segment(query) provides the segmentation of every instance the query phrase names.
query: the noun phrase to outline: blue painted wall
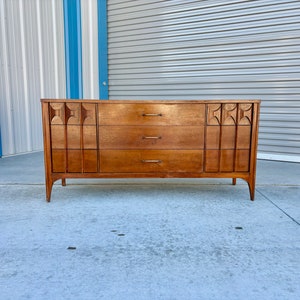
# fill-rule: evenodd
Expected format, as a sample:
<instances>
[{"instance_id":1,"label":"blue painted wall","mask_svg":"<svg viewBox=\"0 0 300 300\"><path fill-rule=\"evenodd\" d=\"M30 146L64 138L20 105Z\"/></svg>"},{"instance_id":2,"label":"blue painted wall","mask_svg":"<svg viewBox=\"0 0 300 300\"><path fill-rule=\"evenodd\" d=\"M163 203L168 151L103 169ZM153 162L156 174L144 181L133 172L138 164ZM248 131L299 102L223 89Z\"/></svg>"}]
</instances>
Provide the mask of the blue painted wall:
<instances>
[{"instance_id":1,"label":"blue painted wall","mask_svg":"<svg viewBox=\"0 0 300 300\"><path fill-rule=\"evenodd\" d=\"M82 49L81 26L80 0L63 0L64 18L65 53L66 75L66 98L83 98L82 68Z\"/></svg>"},{"instance_id":2,"label":"blue painted wall","mask_svg":"<svg viewBox=\"0 0 300 300\"><path fill-rule=\"evenodd\" d=\"M108 94L108 56L107 33L107 0L98 0L98 46L99 78L99 93L100 99L108 99L109 95Z\"/></svg>"}]
</instances>

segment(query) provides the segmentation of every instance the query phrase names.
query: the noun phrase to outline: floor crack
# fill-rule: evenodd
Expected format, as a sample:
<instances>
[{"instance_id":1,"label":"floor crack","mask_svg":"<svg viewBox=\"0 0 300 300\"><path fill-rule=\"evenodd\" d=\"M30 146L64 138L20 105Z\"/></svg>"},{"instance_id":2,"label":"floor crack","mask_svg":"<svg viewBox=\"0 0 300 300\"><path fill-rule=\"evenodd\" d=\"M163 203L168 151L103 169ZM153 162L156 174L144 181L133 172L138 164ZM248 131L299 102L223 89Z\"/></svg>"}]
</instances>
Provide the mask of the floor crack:
<instances>
[{"instance_id":1,"label":"floor crack","mask_svg":"<svg viewBox=\"0 0 300 300\"><path fill-rule=\"evenodd\" d=\"M272 204L277 208L289 218L298 225L300 226L300 223L290 215L286 212L270 199L263 193L257 189L255 190L268 201Z\"/></svg>"}]
</instances>

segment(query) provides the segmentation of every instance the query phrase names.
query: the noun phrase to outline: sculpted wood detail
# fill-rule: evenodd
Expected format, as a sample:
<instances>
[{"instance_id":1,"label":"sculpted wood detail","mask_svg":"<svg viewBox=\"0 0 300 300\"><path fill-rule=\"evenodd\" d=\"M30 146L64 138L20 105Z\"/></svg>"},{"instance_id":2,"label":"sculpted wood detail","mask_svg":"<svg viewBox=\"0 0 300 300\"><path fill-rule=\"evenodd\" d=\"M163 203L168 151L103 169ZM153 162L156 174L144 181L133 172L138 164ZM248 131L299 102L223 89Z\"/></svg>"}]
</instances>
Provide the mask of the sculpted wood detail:
<instances>
[{"instance_id":1,"label":"sculpted wood detail","mask_svg":"<svg viewBox=\"0 0 300 300\"><path fill-rule=\"evenodd\" d=\"M156 101L117 100L113 101L87 100L42 99L46 189L46 200L50 201L52 186L56 180L61 179L64 186L67 178L153 178L157 177L173 178L180 177L201 178L205 177L232 178L234 185L237 177L246 180L249 186L250 198L254 199L255 185L256 157L259 107L260 100L240 100Z\"/></svg>"}]
</instances>

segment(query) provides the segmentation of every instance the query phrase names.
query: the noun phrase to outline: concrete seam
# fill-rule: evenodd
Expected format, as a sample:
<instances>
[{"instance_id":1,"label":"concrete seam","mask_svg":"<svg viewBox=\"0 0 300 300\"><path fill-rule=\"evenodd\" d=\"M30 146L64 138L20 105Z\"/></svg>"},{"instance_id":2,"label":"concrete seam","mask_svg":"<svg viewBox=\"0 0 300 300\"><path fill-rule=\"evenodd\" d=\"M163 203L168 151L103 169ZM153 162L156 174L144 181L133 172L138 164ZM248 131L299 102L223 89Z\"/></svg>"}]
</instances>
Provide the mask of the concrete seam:
<instances>
[{"instance_id":1,"label":"concrete seam","mask_svg":"<svg viewBox=\"0 0 300 300\"><path fill-rule=\"evenodd\" d=\"M282 212L289 218L298 225L300 225L300 223L290 215L286 212L270 199L263 193L257 189L256 191L268 201L278 209Z\"/></svg>"}]
</instances>

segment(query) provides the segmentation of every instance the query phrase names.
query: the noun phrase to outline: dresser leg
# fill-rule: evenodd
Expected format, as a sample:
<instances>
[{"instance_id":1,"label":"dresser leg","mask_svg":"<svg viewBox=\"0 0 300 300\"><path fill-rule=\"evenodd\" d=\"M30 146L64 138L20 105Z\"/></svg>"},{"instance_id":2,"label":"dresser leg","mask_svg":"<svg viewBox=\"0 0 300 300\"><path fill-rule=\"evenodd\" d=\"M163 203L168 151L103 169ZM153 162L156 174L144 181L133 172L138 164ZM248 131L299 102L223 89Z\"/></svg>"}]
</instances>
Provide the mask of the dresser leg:
<instances>
[{"instance_id":1,"label":"dresser leg","mask_svg":"<svg viewBox=\"0 0 300 300\"><path fill-rule=\"evenodd\" d=\"M236 185L236 178L232 178L232 185Z\"/></svg>"},{"instance_id":2,"label":"dresser leg","mask_svg":"<svg viewBox=\"0 0 300 300\"><path fill-rule=\"evenodd\" d=\"M64 178L62 178L62 186L66 186L66 179Z\"/></svg>"},{"instance_id":3,"label":"dresser leg","mask_svg":"<svg viewBox=\"0 0 300 300\"><path fill-rule=\"evenodd\" d=\"M247 182L248 184L250 194L250 198L253 202L255 198L255 183L253 179L249 179Z\"/></svg>"},{"instance_id":4,"label":"dresser leg","mask_svg":"<svg viewBox=\"0 0 300 300\"><path fill-rule=\"evenodd\" d=\"M46 182L46 201L49 202L50 202L52 189L54 181L53 183L53 180L50 180Z\"/></svg>"}]
</instances>

